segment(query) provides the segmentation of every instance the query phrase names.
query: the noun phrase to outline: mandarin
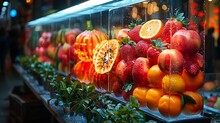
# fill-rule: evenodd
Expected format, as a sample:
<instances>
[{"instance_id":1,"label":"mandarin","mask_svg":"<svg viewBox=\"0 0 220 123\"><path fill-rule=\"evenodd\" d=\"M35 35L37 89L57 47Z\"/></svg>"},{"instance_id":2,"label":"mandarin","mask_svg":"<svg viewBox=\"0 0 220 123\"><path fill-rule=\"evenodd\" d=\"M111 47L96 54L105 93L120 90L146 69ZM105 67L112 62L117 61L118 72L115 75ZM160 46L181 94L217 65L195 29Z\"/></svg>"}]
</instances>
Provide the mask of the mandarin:
<instances>
[{"instance_id":1,"label":"mandarin","mask_svg":"<svg viewBox=\"0 0 220 123\"><path fill-rule=\"evenodd\" d=\"M162 80L163 78L166 74L160 70L159 66L157 65L155 65L151 67L148 72L148 78L149 86L151 87L158 88L162 88Z\"/></svg>"},{"instance_id":2,"label":"mandarin","mask_svg":"<svg viewBox=\"0 0 220 123\"><path fill-rule=\"evenodd\" d=\"M167 74L169 75L165 75L162 80L162 87L165 92L171 94L178 94L182 93L185 89L185 82L183 78L178 74Z\"/></svg>"},{"instance_id":3,"label":"mandarin","mask_svg":"<svg viewBox=\"0 0 220 123\"><path fill-rule=\"evenodd\" d=\"M149 109L154 110L158 109L158 103L160 99L164 94L163 90L161 89L160 89L153 88L149 89L146 95L147 105Z\"/></svg>"},{"instance_id":4,"label":"mandarin","mask_svg":"<svg viewBox=\"0 0 220 123\"><path fill-rule=\"evenodd\" d=\"M194 99L194 101L197 103L195 104L185 102L185 105L183 109L183 113L186 114L197 114L201 112L203 108L203 98L199 93L191 91L188 91L184 92L184 94L189 96Z\"/></svg>"},{"instance_id":5,"label":"mandarin","mask_svg":"<svg viewBox=\"0 0 220 123\"><path fill-rule=\"evenodd\" d=\"M181 108L182 102L181 97L173 95L163 95L160 99L158 105L158 109L161 114L166 117L174 117L178 116L181 112Z\"/></svg>"},{"instance_id":6,"label":"mandarin","mask_svg":"<svg viewBox=\"0 0 220 123\"><path fill-rule=\"evenodd\" d=\"M186 85L186 89L184 90L189 91L195 91L202 87L204 80L204 72L203 72L200 70L198 74L195 76L191 76L186 70L185 68L182 73L182 76L184 80Z\"/></svg>"},{"instance_id":7,"label":"mandarin","mask_svg":"<svg viewBox=\"0 0 220 123\"><path fill-rule=\"evenodd\" d=\"M137 99L140 104L141 108L142 107L147 105L146 95L148 91L148 88L144 87L136 87L134 90L132 95Z\"/></svg>"}]
</instances>

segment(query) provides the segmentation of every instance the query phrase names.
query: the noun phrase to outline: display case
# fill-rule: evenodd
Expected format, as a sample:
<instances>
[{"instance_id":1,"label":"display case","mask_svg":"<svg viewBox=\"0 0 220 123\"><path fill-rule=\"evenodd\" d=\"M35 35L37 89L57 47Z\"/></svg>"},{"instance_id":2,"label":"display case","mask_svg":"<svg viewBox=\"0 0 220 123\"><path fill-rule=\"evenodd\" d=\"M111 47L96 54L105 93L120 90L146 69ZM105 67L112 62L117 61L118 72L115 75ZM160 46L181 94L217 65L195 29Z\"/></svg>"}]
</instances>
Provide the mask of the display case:
<instances>
[{"instance_id":1,"label":"display case","mask_svg":"<svg viewBox=\"0 0 220 123\"><path fill-rule=\"evenodd\" d=\"M54 64L58 70L67 74L71 74L73 78L78 80L83 83L93 84L98 92L111 92L110 97L115 100L125 103L129 102L129 97L134 96L138 101L141 107L139 110L143 111L146 115L163 122L179 122L204 119L203 105L204 101L203 93L200 91L205 80L205 74L204 70L205 64L204 55L205 57L204 23L205 17L194 13L204 12L205 2L200 0L181 0L177 1L173 0L114 0L103 3L89 6L87 2L80 4L83 9L77 10L78 5L73 9L67 9L34 21L28 23L27 28L35 29L40 26L41 30L37 32L44 38L50 40L47 46L40 44L40 39L37 48L40 47L47 49L47 53L39 53L35 48L35 52L40 56L46 54L51 60L45 59L41 59L42 62L49 61ZM44 33L49 31L49 34Z\"/></svg>"}]
</instances>

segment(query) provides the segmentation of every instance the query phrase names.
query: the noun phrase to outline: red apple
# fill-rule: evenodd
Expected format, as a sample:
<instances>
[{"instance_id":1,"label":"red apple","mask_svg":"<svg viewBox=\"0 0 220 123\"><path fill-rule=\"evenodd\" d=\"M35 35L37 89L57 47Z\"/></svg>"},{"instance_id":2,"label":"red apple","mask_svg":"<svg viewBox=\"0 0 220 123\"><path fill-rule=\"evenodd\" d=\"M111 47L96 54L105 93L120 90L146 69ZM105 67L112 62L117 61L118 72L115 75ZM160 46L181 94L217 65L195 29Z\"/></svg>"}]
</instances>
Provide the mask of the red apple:
<instances>
[{"instance_id":1,"label":"red apple","mask_svg":"<svg viewBox=\"0 0 220 123\"><path fill-rule=\"evenodd\" d=\"M56 55L57 47L52 44L50 44L47 48L47 52L48 56L49 56L54 59L55 59Z\"/></svg>"},{"instance_id":2,"label":"red apple","mask_svg":"<svg viewBox=\"0 0 220 123\"><path fill-rule=\"evenodd\" d=\"M127 91L123 90L122 92L122 96L125 101L130 101L130 95L131 97L135 88L135 86L133 84L131 89Z\"/></svg>"},{"instance_id":3,"label":"red apple","mask_svg":"<svg viewBox=\"0 0 220 123\"><path fill-rule=\"evenodd\" d=\"M39 47L39 54L37 55L44 55L46 52L45 48L43 47Z\"/></svg>"},{"instance_id":4,"label":"red apple","mask_svg":"<svg viewBox=\"0 0 220 123\"><path fill-rule=\"evenodd\" d=\"M58 56L59 61L60 60L62 59L62 55L65 54L63 48L64 47L60 47L58 53L57 58Z\"/></svg>"},{"instance_id":5,"label":"red apple","mask_svg":"<svg viewBox=\"0 0 220 123\"><path fill-rule=\"evenodd\" d=\"M44 38L42 37L40 37L38 41L39 46L43 46L44 42Z\"/></svg>"},{"instance_id":6,"label":"red apple","mask_svg":"<svg viewBox=\"0 0 220 123\"><path fill-rule=\"evenodd\" d=\"M121 96L122 92L123 83L120 81L115 81L112 86L112 91L114 94L114 95L118 97Z\"/></svg>"},{"instance_id":7,"label":"red apple","mask_svg":"<svg viewBox=\"0 0 220 123\"><path fill-rule=\"evenodd\" d=\"M119 31L116 37L117 37L117 39L121 41L122 39L123 38L128 37L128 33L130 29L126 28L120 30Z\"/></svg>"},{"instance_id":8,"label":"red apple","mask_svg":"<svg viewBox=\"0 0 220 123\"><path fill-rule=\"evenodd\" d=\"M45 47L45 48L49 46L50 42L50 40L46 39L45 39L41 37L42 38L40 38L38 43L40 47Z\"/></svg>"},{"instance_id":9,"label":"red apple","mask_svg":"<svg viewBox=\"0 0 220 123\"><path fill-rule=\"evenodd\" d=\"M62 63L67 64L69 63L69 58L67 54L62 54L61 61Z\"/></svg>"},{"instance_id":10,"label":"red apple","mask_svg":"<svg viewBox=\"0 0 220 123\"><path fill-rule=\"evenodd\" d=\"M48 32L43 32L41 35L42 38L46 38L48 34L46 33Z\"/></svg>"},{"instance_id":11,"label":"red apple","mask_svg":"<svg viewBox=\"0 0 220 123\"><path fill-rule=\"evenodd\" d=\"M133 66L132 70L132 74L133 80L135 85L140 87L144 87L148 86L148 79L147 75L150 68L150 63L148 59L149 58L140 57L138 58L137 58Z\"/></svg>"},{"instance_id":12,"label":"red apple","mask_svg":"<svg viewBox=\"0 0 220 123\"><path fill-rule=\"evenodd\" d=\"M117 64L115 72L119 79L120 78L123 82L124 84L128 82L131 82L132 80L132 69L135 61L131 61L125 62L125 60L122 60Z\"/></svg>"},{"instance_id":13,"label":"red apple","mask_svg":"<svg viewBox=\"0 0 220 123\"><path fill-rule=\"evenodd\" d=\"M71 29L73 30L69 30L65 35L65 39L66 43L71 44L69 45L73 45L75 42L76 36L80 34L82 32L78 29Z\"/></svg>"},{"instance_id":14,"label":"red apple","mask_svg":"<svg viewBox=\"0 0 220 123\"><path fill-rule=\"evenodd\" d=\"M44 47L45 47L45 48L49 46L50 42L51 33L49 32L43 32L41 36L42 37L40 37L38 42L39 46Z\"/></svg>"},{"instance_id":15,"label":"red apple","mask_svg":"<svg viewBox=\"0 0 220 123\"><path fill-rule=\"evenodd\" d=\"M76 63L77 61L78 63L79 59L75 49L75 45L71 45L69 49L70 51L70 56L69 56L72 61ZM67 50L67 52L68 52L68 51Z\"/></svg>"},{"instance_id":16,"label":"red apple","mask_svg":"<svg viewBox=\"0 0 220 123\"><path fill-rule=\"evenodd\" d=\"M183 55L191 55L196 53L200 50L201 44L200 36L199 35L196 31L192 30L180 30L175 33L174 34L171 39L170 46L171 48L179 50Z\"/></svg>"},{"instance_id":17,"label":"red apple","mask_svg":"<svg viewBox=\"0 0 220 123\"><path fill-rule=\"evenodd\" d=\"M165 49L167 50L163 50L158 57L158 64L161 70L166 73L181 73L183 69L184 61L184 60L183 56L181 52L175 49Z\"/></svg>"},{"instance_id":18,"label":"red apple","mask_svg":"<svg viewBox=\"0 0 220 123\"><path fill-rule=\"evenodd\" d=\"M197 61L197 62L202 69L204 65L204 58L202 54L198 53L197 53L191 57L196 61Z\"/></svg>"}]
</instances>

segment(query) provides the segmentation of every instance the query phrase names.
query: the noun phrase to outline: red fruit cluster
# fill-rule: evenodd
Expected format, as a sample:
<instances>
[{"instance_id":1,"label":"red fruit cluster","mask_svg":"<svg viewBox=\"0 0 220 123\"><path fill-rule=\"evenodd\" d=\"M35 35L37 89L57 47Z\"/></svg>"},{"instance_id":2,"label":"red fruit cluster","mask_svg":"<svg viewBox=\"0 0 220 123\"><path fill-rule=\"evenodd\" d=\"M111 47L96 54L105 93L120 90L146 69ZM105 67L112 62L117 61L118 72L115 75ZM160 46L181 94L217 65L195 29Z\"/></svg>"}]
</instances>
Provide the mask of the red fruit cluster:
<instances>
[{"instance_id":1,"label":"red fruit cluster","mask_svg":"<svg viewBox=\"0 0 220 123\"><path fill-rule=\"evenodd\" d=\"M45 48L49 46L50 42L51 34L50 32L43 32L40 38L39 37L38 46L43 47Z\"/></svg>"}]
</instances>

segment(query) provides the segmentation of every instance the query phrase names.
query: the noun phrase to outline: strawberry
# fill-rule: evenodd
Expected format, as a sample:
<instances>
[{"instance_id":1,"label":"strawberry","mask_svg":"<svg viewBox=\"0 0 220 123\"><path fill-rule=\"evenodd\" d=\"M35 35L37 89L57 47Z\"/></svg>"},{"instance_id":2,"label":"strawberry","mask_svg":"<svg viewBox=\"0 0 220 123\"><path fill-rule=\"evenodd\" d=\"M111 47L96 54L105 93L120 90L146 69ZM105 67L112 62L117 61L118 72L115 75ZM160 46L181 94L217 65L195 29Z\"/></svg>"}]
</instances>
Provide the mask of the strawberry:
<instances>
[{"instance_id":1,"label":"strawberry","mask_svg":"<svg viewBox=\"0 0 220 123\"><path fill-rule=\"evenodd\" d=\"M141 39L140 35L139 37L139 32L142 26L143 25L139 25L135 26L131 31L130 30L128 34L131 40L135 41L137 44Z\"/></svg>"},{"instance_id":2,"label":"strawberry","mask_svg":"<svg viewBox=\"0 0 220 123\"><path fill-rule=\"evenodd\" d=\"M146 57L147 59L147 51L150 47L151 42L149 41L139 41L136 46L135 48L137 56L140 57Z\"/></svg>"},{"instance_id":3,"label":"strawberry","mask_svg":"<svg viewBox=\"0 0 220 123\"><path fill-rule=\"evenodd\" d=\"M128 82L129 82L133 81L132 76L132 69L135 61L129 61L125 62L125 60L122 60L117 64L115 72L118 77L118 78L122 80L124 84Z\"/></svg>"},{"instance_id":4,"label":"strawberry","mask_svg":"<svg viewBox=\"0 0 220 123\"><path fill-rule=\"evenodd\" d=\"M158 64L157 63L158 58L159 54L163 51L162 50L166 48L167 43L162 43L161 39L156 39L158 40L152 40L151 42L151 46L147 51L147 57L149 60L151 64L152 65Z\"/></svg>"},{"instance_id":5,"label":"strawberry","mask_svg":"<svg viewBox=\"0 0 220 123\"><path fill-rule=\"evenodd\" d=\"M121 47L120 50L120 55L121 59L124 59L127 63L127 61L131 61L137 58L137 57L135 49L136 43L132 41L127 38L124 38L122 41Z\"/></svg>"},{"instance_id":6,"label":"strawberry","mask_svg":"<svg viewBox=\"0 0 220 123\"><path fill-rule=\"evenodd\" d=\"M161 36L162 41L165 42L169 43L170 42L170 38L171 38L173 34L179 30L184 28L183 25L189 25L189 21L186 19L185 18L183 15L185 14L183 13L179 13L179 12L177 9L176 12L174 14L174 18L169 18L167 22L165 24L164 29Z\"/></svg>"},{"instance_id":7,"label":"strawberry","mask_svg":"<svg viewBox=\"0 0 220 123\"><path fill-rule=\"evenodd\" d=\"M187 60L186 63L185 68L188 73L192 76L195 76L199 73L200 67L197 61L191 60Z\"/></svg>"},{"instance_id":8,"label":"strawberry","mask_svg":"<svg viewBox=\"0 0 220 123\"><path fill-rule=\"evenodd\" d=\"M142 26L141 23L142 23L142 19L138 19L140 20L136 20L136 23L131 22L129 26L130 30L128 33L128 37L129 36L131 40L135 41L137 44L141 39L140 35L139 37L139 32Z\"/></svg>"}]
</instances>

